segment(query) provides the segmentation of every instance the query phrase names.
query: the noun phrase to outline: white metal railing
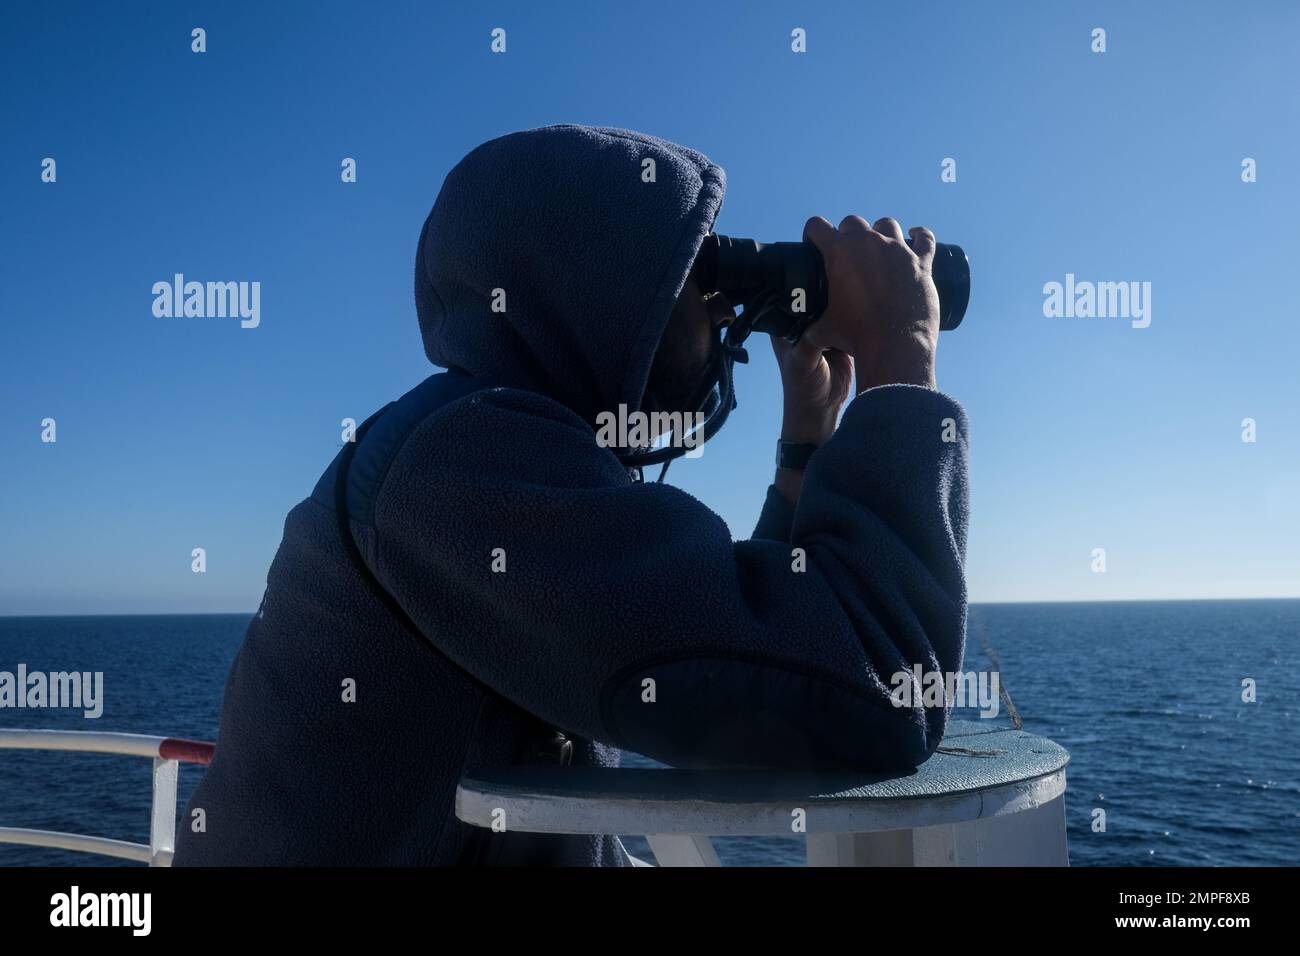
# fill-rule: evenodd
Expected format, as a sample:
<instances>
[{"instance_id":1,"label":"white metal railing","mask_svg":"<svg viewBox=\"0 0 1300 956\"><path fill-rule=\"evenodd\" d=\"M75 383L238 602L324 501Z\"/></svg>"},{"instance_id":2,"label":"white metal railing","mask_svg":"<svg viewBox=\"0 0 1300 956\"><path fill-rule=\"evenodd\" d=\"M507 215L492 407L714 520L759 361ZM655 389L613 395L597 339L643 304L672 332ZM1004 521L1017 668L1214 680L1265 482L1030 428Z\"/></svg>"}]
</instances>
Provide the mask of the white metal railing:
<instances>
[{"instance_id":1,"label":"white metal railing","mask_svg":"<svg viewBox=\"0 0 1300 956\"><path fill-rule=\"evenodd\" d=\"M1065 818L1065 769L1069 754L1054 742L1016 729L981 727L977 721L951 721L940 751L913 773L896 776L783 772L714 772L585 768L498 768L462 780L456 794L456 815L470 825L538 833L632 833L645 835L660 866L718 865L710 836L805 833L808 865L979 866L1068 865ZM153 759L150 841L147 845L94 836L0 826L0 843L53 848L109 856L157 866L170 866L175 844L179 763L209 764L216 749L210 742L122 733L0 729L0 749L107 753ZM792 831L792 816L802 823Z\"/></svg>"},{"instance_id":2,"label":"white metal railing","mask_svg":"<svg viewBox=\"0 0 1300 956\"><path fill-rule=\"evenodd\" d=\"M145 863L151 866L169 866L174 852L177 808L177 788L180 762L208 765L216 748L211 743L177 738L126 733L0 729L0 749L104 753L153 759L150 838L148 845L100 837L28 828L0 827L0 844L24 845L103 855Z\"/></svg>"}]
</instances>

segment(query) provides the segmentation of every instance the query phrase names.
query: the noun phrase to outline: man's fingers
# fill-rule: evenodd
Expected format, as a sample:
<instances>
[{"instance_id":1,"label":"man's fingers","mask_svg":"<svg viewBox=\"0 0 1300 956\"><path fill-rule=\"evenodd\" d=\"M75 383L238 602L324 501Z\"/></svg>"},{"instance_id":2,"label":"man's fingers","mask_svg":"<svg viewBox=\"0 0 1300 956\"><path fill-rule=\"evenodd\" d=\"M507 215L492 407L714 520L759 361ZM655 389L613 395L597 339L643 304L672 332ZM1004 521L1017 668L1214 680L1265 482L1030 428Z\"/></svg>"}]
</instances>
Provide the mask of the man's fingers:
<instances>
[{"instance_id":1,"label":"man's fingers","mask_svg":"<svg viewBox=\"0 0 1300 956\"><path fill-rule=\"evenodd\" d=\"M853 371L853 358L848 353L835 349L825 350L824 356L834 376L845 382L851 382Z\"/></svg>"},{"instance_id":2,"label":"man's fingers","mask_svg":"<svg viewBox=\"0 0 1300 956\"><path fill-rule=\"evenodd\" d=\"M837 235L835 227L823 217L817 216L808 219L804 228L804 239L812 243L825 256Z\"/></svg>"},{"instance_id":3,"label":"man's fingers","mask_svg":"<svg viewBox=\"0 0 1300 956\"><path fill-rule=\"evenodd\" d=\"M913 251L927 268L931 266L936 249L936 238L930 229L920 226L910 228L909 233L912 238L912 247Z\"/></svg>"},{"instance_id":4,"label":"man's fingers","mask_svg":"<svg viewBox=\"0 0 1300 956\"><path fill-rule=\"evenodd\" d=\"M872 228L863 217L855 215L851 215L844 218L839 225L839 232L844 235L868 233L872 232Z\"/></svg>"},{"instance_id":5,"label":"man's fingers","mask_svg":"<svg viewBox=\"0 0 1300 956\"><path fill-rule=\"evenodd\" d=\"M799 369L810 370L818 366L822 358L823 350L805 335L791 347L791 358Z\"/></svg>"},{"instance_id":6,"label":"man's fingers","mask_svg":"<svg viewBox=\"0 0 1300 956\"><path fill-rule=\"evenodd\" d=\"M876 222L873 227L875 231L889 238L901 242L905 241L900 225L895 219L888 217L883 217Z\"/></svg>"}]
</instances>

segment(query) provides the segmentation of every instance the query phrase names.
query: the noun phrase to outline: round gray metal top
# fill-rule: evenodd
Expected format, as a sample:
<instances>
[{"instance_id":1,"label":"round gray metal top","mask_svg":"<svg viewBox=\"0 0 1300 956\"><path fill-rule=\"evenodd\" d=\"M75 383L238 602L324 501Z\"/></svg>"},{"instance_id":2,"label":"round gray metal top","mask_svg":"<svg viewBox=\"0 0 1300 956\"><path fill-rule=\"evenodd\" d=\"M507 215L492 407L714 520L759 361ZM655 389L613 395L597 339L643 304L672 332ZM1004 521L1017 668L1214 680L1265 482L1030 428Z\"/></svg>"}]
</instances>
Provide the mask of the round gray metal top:
<instances>
[{"instance_id":1,"label":"round gray metal top","mask_svg":"<svg viewBox=\"0 0 1300 956\"><path fill-rule=\"evenodd\" d=\"M913 773L889 775L848 772L716 771L536 767L484 770L462 780L456 796L456 815L464 822L484 827L503 822L508 829L528 832L599 833L790 834L791 813L802 808L807 832L865 832L955 823L1030 809L1063 794L1068 753L1053 741L1026 732L981 721L953 720L938 751Z\"/></svg>"}]
</instances>

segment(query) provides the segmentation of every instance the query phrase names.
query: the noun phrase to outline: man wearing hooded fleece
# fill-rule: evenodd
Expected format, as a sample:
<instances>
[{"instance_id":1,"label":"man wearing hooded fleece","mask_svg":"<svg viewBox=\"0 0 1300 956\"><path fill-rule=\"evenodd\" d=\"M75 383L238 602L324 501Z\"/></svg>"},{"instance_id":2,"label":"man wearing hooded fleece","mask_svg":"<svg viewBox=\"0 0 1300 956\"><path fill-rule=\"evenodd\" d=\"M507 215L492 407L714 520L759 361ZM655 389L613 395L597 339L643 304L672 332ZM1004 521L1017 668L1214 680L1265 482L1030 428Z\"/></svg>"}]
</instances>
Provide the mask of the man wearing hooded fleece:
<instances>
[{"instance_id":1,"label":"man wearing hooded fleece","mask_svg":"<svg viewBox=\"0 0 1300 956\"><path fill-rule=\"evenodd\" d=\"M450 172L420 237L414 286L425 352L439 372L386 408L289 514L265 595L227 679L215 757L181 821L176 865L410 865L510 862L627 866L617 838L497 834L463 825L453 814L457 780L478 768L534 761L554 728L573 740L572 765L616 766L624 748L677 767L853 768L903 772L925 761L943 738L946 709L893 706L889 676L912 669L958 672L964 653L967 425L961 406L933 389L938 300L928 273L934 236L916 229L913 255L894 220L809 221L805 235L821 248L830 282L829 309L798 346L776 348L786 394L783 437L821 445L802 472L779 471L751 540L735 542L719 516L676 487L636 481L592 428L600 412L642 407L657 355L670 351L666 330L699 306L690 268L723 200L724 172L698 152L630 131L562 125L507 135L476 148ZM856 359L859 391L834 427L852 372ZM655 160L655 182L643 182L644 159ZM340 500L356 553L341 534ZM334 483L350 450L346 482Z\"/></svg>"}]
</instances>

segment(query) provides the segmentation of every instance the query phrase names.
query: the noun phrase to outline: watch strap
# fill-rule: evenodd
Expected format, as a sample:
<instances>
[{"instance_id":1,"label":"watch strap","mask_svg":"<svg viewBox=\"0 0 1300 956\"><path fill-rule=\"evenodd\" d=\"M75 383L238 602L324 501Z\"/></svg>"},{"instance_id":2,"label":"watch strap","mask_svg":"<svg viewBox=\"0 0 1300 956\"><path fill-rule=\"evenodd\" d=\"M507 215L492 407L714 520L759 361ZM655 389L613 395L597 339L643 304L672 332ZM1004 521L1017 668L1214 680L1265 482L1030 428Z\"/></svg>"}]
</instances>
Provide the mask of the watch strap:
<instances>
[{"instance_id":1,"label":"watch strap","mask_svg":"<svg viewBox=\"0 0 1300 956\"><path fill-rule=\"evenodd\" d=\"M798 471L805 470L809 459L820 446L808 443L801 443L779 440L777 444L776 463L777 468Z\"/></svg>"}]
</instances>

